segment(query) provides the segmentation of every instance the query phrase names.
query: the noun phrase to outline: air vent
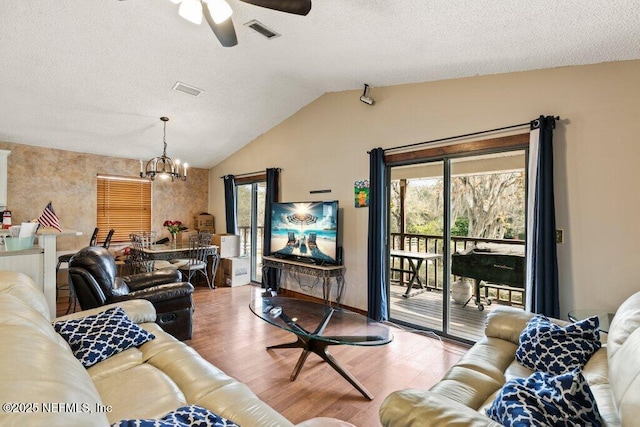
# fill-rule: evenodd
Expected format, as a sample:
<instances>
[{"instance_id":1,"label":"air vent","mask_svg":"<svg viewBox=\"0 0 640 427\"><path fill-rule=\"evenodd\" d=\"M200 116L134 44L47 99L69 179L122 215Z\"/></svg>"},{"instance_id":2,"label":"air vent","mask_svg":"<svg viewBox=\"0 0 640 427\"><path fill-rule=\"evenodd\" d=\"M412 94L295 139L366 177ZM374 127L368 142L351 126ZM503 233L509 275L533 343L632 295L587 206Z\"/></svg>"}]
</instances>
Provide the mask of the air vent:
<instances>
[{"instance_id":1,"label":"air vent","mask_svg":"<svg viewBox=\"0 0 640 427\"><path fill-rule=\"evenodd\" d=\"M204 91L202 90L197 88L183 83L181 82L176 82L172 89L178 91L194 96L198 96Z\"/></svg>"},{"instance_id":2,"label":"air vent","mask_svg":"<svg viewBox=\"0 0 640 427\"><path fill-rule=\"evenodd\" d=\"M270 39L276 38L281 35L270 29L260 22L256 20L252 20L244 24L246 26L252 29L258 33L264 36L265 38Z\"/></svg>"}]
</instances>

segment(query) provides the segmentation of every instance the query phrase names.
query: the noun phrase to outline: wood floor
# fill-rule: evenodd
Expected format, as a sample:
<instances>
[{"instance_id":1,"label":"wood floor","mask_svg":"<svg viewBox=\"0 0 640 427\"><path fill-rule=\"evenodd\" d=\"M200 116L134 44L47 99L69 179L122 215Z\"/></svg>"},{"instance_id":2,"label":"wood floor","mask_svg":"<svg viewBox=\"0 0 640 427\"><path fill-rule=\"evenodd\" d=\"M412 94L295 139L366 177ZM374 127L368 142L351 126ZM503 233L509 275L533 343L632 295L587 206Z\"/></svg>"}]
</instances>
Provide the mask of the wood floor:
<instances>
[{"instance_id":1,"label":"wood floor","mask_svg":"<svg viewBox=\"0 0 640 427\"><path fill-rule=\"evenodd\" d=\"M432 291L419 293L408 298L403 297L406 288L395 285L390 288L390 315L392 319L425 328L437 330L442 330L443 314L443 292ZM484 334L484 330L487 314L498 305L494 303L490 305L484 304L484 310L480 311L472 301L465 308L461 305L450 303L450 312L449 334L454 336L472 341L478 341Z\"/></svg>"},{"instance_id":2,"label":"wood floor","mask_svg":"<svg viewBox=\"0 0 640 427\"><path fill-rule=\"evenodd\" d=\"M330 353L376 396L373 401L369 401L316 355L311 354L296 381L292 382L288 379L302 350L296 349L265 350L266 346L295 340L293 335L268 324L253 314L248 307L252 292L260 292L259 288L250 285L232 288L224 287L211 290L198 286L194 295L195 304L193 340L186 341L206 359L230 375L245 383L264 401L294 423L318 416L335 417L362 427L379 426L378 410L385 397L394 390L405 388L428 388L440 379L450 367L458 361L467 347L393 327L394 340L388 345L377 347L333 346ZM63 313L66 308L65 295L60 294L58 307Z\"/></svg>"}]
</instances>

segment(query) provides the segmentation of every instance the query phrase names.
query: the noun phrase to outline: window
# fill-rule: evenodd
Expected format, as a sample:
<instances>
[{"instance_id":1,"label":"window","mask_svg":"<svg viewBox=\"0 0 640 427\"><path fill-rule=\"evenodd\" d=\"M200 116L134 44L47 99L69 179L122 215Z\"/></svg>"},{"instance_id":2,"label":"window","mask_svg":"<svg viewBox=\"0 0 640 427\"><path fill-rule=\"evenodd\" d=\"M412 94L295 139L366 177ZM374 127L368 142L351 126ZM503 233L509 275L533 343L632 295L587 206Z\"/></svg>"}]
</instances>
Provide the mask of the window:
<instances>
[{"instance_id":1,"label":"window","mask_svg":"<svg viewBox=\"0 0 640 427\"><path fill-rule=\"evenodd\" d=\"M151 230L151 182L143 179L100 175L97 178L97 226L100 230L97 241L104 241L109 230L113 228L115 232L112 238L112 242L128 242L130 233L137 233Z\"/></svg>"}]
</instances>

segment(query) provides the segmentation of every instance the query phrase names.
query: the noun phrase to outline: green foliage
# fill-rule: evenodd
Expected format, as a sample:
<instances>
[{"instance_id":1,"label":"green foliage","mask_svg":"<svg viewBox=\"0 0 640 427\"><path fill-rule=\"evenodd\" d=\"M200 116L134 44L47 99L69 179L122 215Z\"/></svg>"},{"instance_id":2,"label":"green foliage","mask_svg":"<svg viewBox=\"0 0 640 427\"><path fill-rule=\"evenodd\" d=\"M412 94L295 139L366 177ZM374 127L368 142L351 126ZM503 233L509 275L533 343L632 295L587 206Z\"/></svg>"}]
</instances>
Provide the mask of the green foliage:
<instances>
[{"instance_id":1,"label":"green foliage","mask_svg":"<svg viewBox=\"0 0 640 427\"><path fill-rule=\"evenodd\" d=\"M451 231L452 236L465 237L482 237L494 239L511 238L524 239L525 175L523 171L518 172L498 172L456 176L452 178L451 193L452 218L455 218ZM404 219L406 232L412 234L442 235L444 202L443 197L443 179L432 178L410 178L406 180ZM400 232L402 221L400 208L402 191L401 181L392 181L390 207L390 232Z\"/></svg>"},{"instance_id":2,"label":"green foliage","mask_svg":"<svg viewBox=\"0 0 640 427\"><path fill-rule=\"evenodd\" d=\"M451 230L451 236L468 237L468 230L469 222L468 218L464 217L457 217L455 221L454 225Z\"/></svg>"},{"instance_id":3,"label":"green foliage","mask_svg":"<svg viewBox=\"0 0 640 427\"><path fill-rule=\"evenodd\" d=\"M432 235L440 236L443 234L442 225L441 221L436 219L428 222L427 224L423 225L412 224L408 226L407 232L411 234L415 234Z\"/></svg>"}]
</instances>

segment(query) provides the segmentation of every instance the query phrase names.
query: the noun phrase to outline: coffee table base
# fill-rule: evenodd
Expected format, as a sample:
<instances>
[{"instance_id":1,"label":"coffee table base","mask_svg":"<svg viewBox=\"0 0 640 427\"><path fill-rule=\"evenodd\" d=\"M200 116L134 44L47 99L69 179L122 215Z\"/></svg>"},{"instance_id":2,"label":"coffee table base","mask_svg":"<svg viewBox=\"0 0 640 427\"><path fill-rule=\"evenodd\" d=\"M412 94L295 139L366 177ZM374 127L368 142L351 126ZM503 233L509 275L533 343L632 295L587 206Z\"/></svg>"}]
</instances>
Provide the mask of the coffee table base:
<instances>
[{"instance_id":1,"label":"coffee table base","mask_svg":"<svg viewBox=\"0 0 640 427\"><path fill-rule=\"evenodd\" d=\"M344 368L339 363L328 351L328 347L331 343L324 341L311 338L305 338L298 336L295 342L281 344L267 347L267 350L273 349L292 348L302 348L303 350L290 377L290 381L295 381L305 362L310 352L318 355L325 361L363 395L369 400L373 400L374 396L351 374Z\"/></svg>"}]
</instances>

